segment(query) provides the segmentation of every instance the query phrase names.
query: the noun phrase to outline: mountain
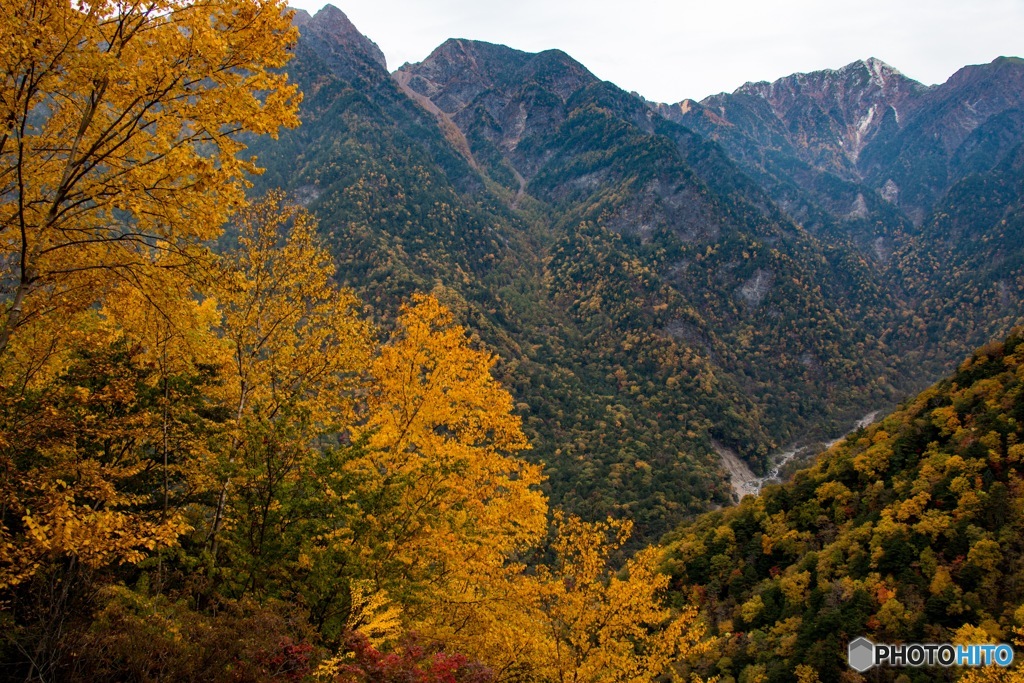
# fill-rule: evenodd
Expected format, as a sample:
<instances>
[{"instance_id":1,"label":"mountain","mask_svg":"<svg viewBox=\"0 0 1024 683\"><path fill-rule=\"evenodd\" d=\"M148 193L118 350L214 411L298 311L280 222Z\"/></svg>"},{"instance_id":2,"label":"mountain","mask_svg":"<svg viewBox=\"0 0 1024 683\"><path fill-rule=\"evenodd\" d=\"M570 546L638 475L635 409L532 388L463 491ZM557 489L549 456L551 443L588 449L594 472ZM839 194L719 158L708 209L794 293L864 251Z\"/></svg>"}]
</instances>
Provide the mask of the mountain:
<instances>
[{"instance_id":1,"label":"mountain","mask_svg":"<svg viewBox=\"0 0 1024 683\"><path fill-rule=\"evenodd\" d=\"M897 135L871 145L862 156L861 166L864 176L872 186L886 191L894 202L920 223L955 182L969 173L989 169L1022 140L1018 122L1024 102L1024 60L1013 58L998 58L990 64L964 67L945 83L934 87L923 97L919 107L908 117Z\"/></svg>"},{"instance_id":2,"label":"mountain","mask_svg":"<svg viewBox=\"0 0 1024 683\"><path fill-rule=\"evenodd\" d=\"M313 17L304 10L295 10L293 23L302 33L304 43L326 60L335 72L348 78L354 78L379 71L376 67L386 71L387 66L384 54L374 42L359 32L344 13L332 5L327 5Z\"/></svg>"},{"instance_id":3,"label":"mountain","mask_svg":"<svg viewBox=\"0 0 1024 683\"><path fill-rule=\"evenodd\" d=\"M926 242L906 212L880 195L860 170L869 151L901 140L903 122L919 119L931 92L876 60L779 84L752 84L721 100L726 115L741 101L758 115L707 126L601 81L563 51L528 53L480 41L449 39L424 60L389 74L378 48L330 5L314 15L296 14L301 36L287 73L304 91L301 128L251 145L268 172L254 179L254 193L281 186L315 213L345 282L376 312L392 311L415 290L437 294L501 358L497 372L513 392L554 503L592 519L624 514L637 522L636 544L656 537L695 512L731 501L731 490L713 445L731 447L759 473L770 469L771 454L789 443L839 435L858 417L934 380L966 346L939 318L922 327L916 314L934 306L939 273L927 273L925 264L950 257L918 248ZM964 163L993 175L993 187L1012 182L1012 171L982 163L1003 138L995 134L965 145ZM1004 331L1021 314L1013 297L1004 309L971 314L979 332ZM1018 200L1008 189L1001 195L1005 212ZM850 219L857 197L869 208ZM1013 133L1012 115L1007 113L1002 135ZM691 109L712 115L707 101ZM864 148L849 152L851 139Z\"/></svg>"},{"instance_id":4,"label":"mountain","mask_svg":"<svg viewBox=\"0 0 1024 683\"><path fill-rule=\"evenodd\" d=\"M849 236L860 242L863 253L876 257L891 245L894 231L904 223L906 218L889 206L884 197L866 185L859 166L861 155L869 145L891 139L927 89L874 57L839 69L789 76L772 83L748 83L731 94L714 95L699 103L687 100L675 105L651 105L655 111L720 143L734 161L755 177L784 209L812 233Z\"/></svg>"},{"instance_id":5,"label":"mountain","mask_svg":"<svg viewBox=\"0 0 1024 683\"><path fill-rule=\"evenodd\" d=\"M499 374L514 391L538 460L548 462L549 487L562 503L592 518L634 507L640 539L660 534L683 516L730 497L711 448L701 444L705 427L698 415L724 413L730 405L722 394L697 390L668 392L665 381L672 376L680 387L695 387L713 375L706 353L675 354L671 337L654 332L648 336L670 354L660 362L626 370L628 353L620 349L618 362L592 343L550 291L551 274L545 262L555 242L547 208L526 195L520 197L481 171L458 128L436 115L439 110L414 97L356 42L357 50L322 40L336 22L327 8L301 25L302 35L288 70L304 91L303 125L272 142L253 141L252 148L268 171L254 180L254 192L283 186L318 215L323 236L338 261L341 281L355 288L374 311L391 312L414 291L434 292L500 356ZM642 274L623 269L618 275L627 286L619 292L637 315L649 315L651 291ZM662 401L659 411L672 419L648 420L637 402ZM754 433L749 442L767 444L752 418L736 423ZM752 411L743 398L733 410ZM623 260L619 249L610 249L608 257Z\"/></svg>"},{"instance_id":6,"label":"mountain","mask_svg":"<svg viewBox=\"0 0 1024 683\"><path fill-rule=\"evenodd\" d=\"M858 166L859 155L869 144L892 138L928 89L877 58L851 63L841 69L791 75L773 82L746 83L731 95L715 95L698 104L688 100L674 106L660 105L655 108L672 120L695 122L704 119L704 128L718 124L732 128L724 139L735 145L740 134L763 148L774 148L787 153L822 171L830 172L846 180L855 182L862 179Z\"/></svg>"},{"instance_id":7,"label":"mountain","mask_svg":"<svg viewBox=\"0 0 1024 683\"><path fill-rule=\"evenodd\" d=\"M733 93L672 105L647 104L653 110L718 142L733 161L751 175L791 217L820 239L848 245L870 261L879 285L890 294L893 309L903 309L885 343L934 378L958 355L1004 332L1022 317L1019 298L1021 243L1014 239L1021 196L1015 174L1024 137L1024 60L1009 57L961 69L945 83L927 88L873 57L839 69L792 75L770 83L748 83Z\"/></svg>"},{"instance_id":8,"label":"mountain","mask_svg":"<svg viewBox=\"0 0 1024 683\"><path fill-rule=\"evenodd\" d=\"M1022 543L1024 451L1024 331L1018 329L1005 340L984 346L963 362L954 374L910 400L878 424L854 432L785 484L744 499L738 507L711 513L671 534L664 561L679 595L696 596L721 639L714 655L702 664L707 670L743 680L759 672L765 681L794 681L797 666L811 666L822 680L840 680L846 670L845 644L861 635L875 642L1007 642L1024 623L1023 594L1019 578L1024 562ZM933 667L919 672L922 680L954 680L958 673ZM878 671L876 680L905 680L900 669Z\"/></svg>"},{"instance_id":9,"label":"mountain","mask_svg":"<svg viewBox=\"0 0 1024 683\"><path fill-rule=\"evenodd\" d=\"M990 64L965 67L940 86L925 87L874 57L839 69L792 75L770 83L748 83L731 94L714 95L698 103L687 100L675 105L651 104L652 109L721 143L730 156L761 181L776 200L811 231L827 229L835 222L847 224L837 232L855 235L865 246L876 247L882 261L900 227L924 223L953 184L967 175L993 165L1021 141L1020 112L1024 99L1024 60L1000 57ZM883 229L869 227L881 221Z\"/></svg>"},{"instance_id":10,"label":"mountain","mask_svg":"<svg viewBox=\"0 0 1024 683\"><path fill-rule=\"evenodd\" d=\"M889 276L913 304L914 325L907 326L894 341L902 346L931 349L920 361L934 372L939 370L937 362L958 352L964 342L978 344L999 336L1011 326L1021 324L1021 308L1024 289L1024 144L1019 144L990 170L968 175L954 184L939 203L933 214L917 233L908 237L893 255L893 271Z\"/></svg>"},{"instance_id":11,"label":"mountain","mask_svg":"<svg viewBox=\"0 0 1024 683\"><path fill-rule=\"evenodd\" d=\"M466 136L472 153L493 176L510 175L519 180L519 192L546 205L556 235L568 235L552 261L556 297L569 303L581 326L614 332L634 323L622 319L609 327L596 313L600 304L591 293L607 274L584 268L591 255L580 253L581 242L572 235L579 225L593 224L616 235L617 245L644 266L663 299L651 303L665 311L661 322L644 319L638 329L647 332L653 322L688 346L706 345L725 377L735 380L759 405L770 435L785 438L783 421L791 425L795 416L765 394L796 377L789 387L794 393L826 394L837 385L830 373L849 373L850 357L843 352L859 342L870 349L873 342L846 318L851 301L876 299L863 262L818 244L796 226L718 147L647 110L641 99L597 79L563 52L550 51L532 55L490 44L463 40L447 42L420 64L403 66L395 75L421 96L428 97ZM831 330L837 343L833 348L814 348L813 337L790 324L798 311ZM595 239L608 241L598 228Z\"/></svg>"}]
</instances>

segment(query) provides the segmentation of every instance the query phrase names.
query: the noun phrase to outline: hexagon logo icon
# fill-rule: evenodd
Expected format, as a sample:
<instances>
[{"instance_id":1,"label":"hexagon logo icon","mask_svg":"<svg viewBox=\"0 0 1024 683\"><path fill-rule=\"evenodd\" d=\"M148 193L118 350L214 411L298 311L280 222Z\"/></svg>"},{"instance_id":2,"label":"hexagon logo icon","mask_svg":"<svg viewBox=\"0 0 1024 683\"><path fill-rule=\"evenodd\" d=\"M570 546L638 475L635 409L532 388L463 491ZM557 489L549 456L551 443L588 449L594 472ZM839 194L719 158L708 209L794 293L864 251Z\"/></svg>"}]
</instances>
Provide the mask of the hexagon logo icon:
<instances>
[{"instance_id":1,"label":"hexagon logo icon","mask_svg":"<svg viewBox=\"0 0 1024 683\"><path fill-rule=\"evenodd\" d=\"M849 666L858 672L863 672L871 668L874 664L874 644L870 641L863 637L860 637L849 643L848 650L848 660Z\"/></svg>"}]
</instances>

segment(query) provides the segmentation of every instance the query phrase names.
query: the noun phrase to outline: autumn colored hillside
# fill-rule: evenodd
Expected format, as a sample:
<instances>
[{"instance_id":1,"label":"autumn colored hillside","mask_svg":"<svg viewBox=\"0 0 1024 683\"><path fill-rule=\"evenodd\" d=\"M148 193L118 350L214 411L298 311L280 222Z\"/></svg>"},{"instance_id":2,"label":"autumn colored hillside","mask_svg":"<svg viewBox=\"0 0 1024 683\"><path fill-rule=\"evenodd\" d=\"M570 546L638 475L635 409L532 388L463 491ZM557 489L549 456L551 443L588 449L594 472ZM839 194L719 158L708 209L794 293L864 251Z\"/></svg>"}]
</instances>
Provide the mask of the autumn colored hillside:
<instances>
[{"instance_id":1,"label":"autumn colored hillside","mask_svg":"<svg viewBox=\"0 0 1024 683\"><path fill-rule=\"evenodd\" d=\"M1 116L8 123L0 138L0 220L4 297L0 335L0 679L27 681L245 681L286 680L470 682L650 679L671 672L681 658L706 646L693 608L671 609L660 601L669 577L656 572L657 550L642 549L622 565L619 551L632 531L630 520L586 521L547 507L541 468L519 457L530 447L510 395L491 375L495 360L433 296L413 295L387 313L387 332L376 329L352 290L337 285L336 266L312 215L275 192L247 202L242 137L296 126L299 92L280 71L297 36L283 5L249 0L69 4L34 0L5 4L0 24Z\"/></svg>"},{"instance_id":2,"label":"autumn colored hillside","mask_svg":"<svg viewBox=\"0 0 1024 683\"><path fill-rule=\"evenodd\" d=\"M713 444L727 445L759 475L769 472L773 455L799 444L836 439L866 413L885 410L951 372L965 353L1024 322L1022 253L1021 64L1012 59L966 68L947 84L927 88L877 60L795 76L682 106L657 106L602 80L558 48L535 53L468 38L448 39L422 61L390 71L378 48L338 8L327 5L314 14L296 12L299 39L286 71L303 92L300 127L250 141L267 173L253 178L252 196L282 188L317 217L342 282L358 293L384 328L393 309L413 292L431 292L501 358L494 370L511 393L533 448L522 457L545 468L544 490L555 504L594 522L611 515L635 521L634 550L703 510L731 503L732 491Z\"/></svg>"},{"instance_id":3,"label":"autumn colored hillside","mask_svg":"<svg viewBox=\"0 0 1024 683\"><path fill-rule=\"evenodd\" d=\"M681 600L697 599L719 639L714 655L704 660L708 671L743 680L786 681L813 671L823 680L855 680L845 661L845 644L862 634L875 642L1013 642L1024 625L1024 592L1019 581L1024 564L1024 330L1017 330L1004 342L989 343L963 362L954 375L916 396L879 423L848 436L786 484L767 488L759 497L748 497L737 507L709 514L671 534L664 565ZM877 671L869 680L954 680L961 672L930 669Z\"/></svg>"}]
</instances>

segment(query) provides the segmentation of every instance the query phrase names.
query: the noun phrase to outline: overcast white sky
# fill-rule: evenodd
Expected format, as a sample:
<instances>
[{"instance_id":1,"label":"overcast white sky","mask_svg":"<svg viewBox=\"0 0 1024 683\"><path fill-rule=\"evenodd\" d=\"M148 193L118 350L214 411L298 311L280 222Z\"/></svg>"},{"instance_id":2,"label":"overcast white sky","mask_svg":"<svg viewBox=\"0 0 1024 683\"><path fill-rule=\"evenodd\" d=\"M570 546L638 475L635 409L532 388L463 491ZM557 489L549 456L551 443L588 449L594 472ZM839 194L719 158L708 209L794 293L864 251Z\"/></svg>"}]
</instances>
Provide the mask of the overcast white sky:
<instances>
[{"instance_id":1,"label":"overcast white sky","mask_svg":"<svg viewBox=\"0 0 1024 683\"><path fill-rule=\"evenodd\" d=\"M448 37L459 37L489 41L532 52L553 48L563 49L600 77L655 101L672 102L733 90L747 81L772 80L792 73L839 67L861 58L877 57L926 84L942 82L963 65L988 62L1001 55L1024 56L1024 0L879 0L858 2L821 0L604 0L332 0L361 31L382 47L392 71L405 62L419 62ZM314 13L325 3L321 0L291 0L291 4Z\"/></svg>"}]
</instances>

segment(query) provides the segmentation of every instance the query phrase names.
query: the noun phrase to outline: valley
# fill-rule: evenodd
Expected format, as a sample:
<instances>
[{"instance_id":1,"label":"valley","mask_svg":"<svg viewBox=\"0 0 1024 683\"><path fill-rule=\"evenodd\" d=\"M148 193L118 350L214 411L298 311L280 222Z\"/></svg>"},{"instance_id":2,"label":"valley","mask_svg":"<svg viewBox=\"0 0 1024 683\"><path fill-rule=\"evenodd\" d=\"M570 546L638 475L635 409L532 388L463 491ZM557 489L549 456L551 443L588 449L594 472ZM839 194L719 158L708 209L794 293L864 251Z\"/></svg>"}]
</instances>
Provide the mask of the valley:
<instances>
[{"instance_id":1,"label":"valley","mask_svg":"<svg viewBox=\"0 0 1024 683\"><path fill-rule=\"evenodd\" d=\"M881 411L872 411L857 421L850 430L831 441L806 443L796 442L779 451L769 455L769 468L764 476L758 476L750 468L735 452L718 442L712 440L712 446L721 461L722 469L728 473L733 491L733 501L738 504L746 495L757 495L766 484L779 483L792 473L793 464L809 465L818 454L828 450L855 431L867 428L876 421Z\"/></svg>"}]
</instances>

